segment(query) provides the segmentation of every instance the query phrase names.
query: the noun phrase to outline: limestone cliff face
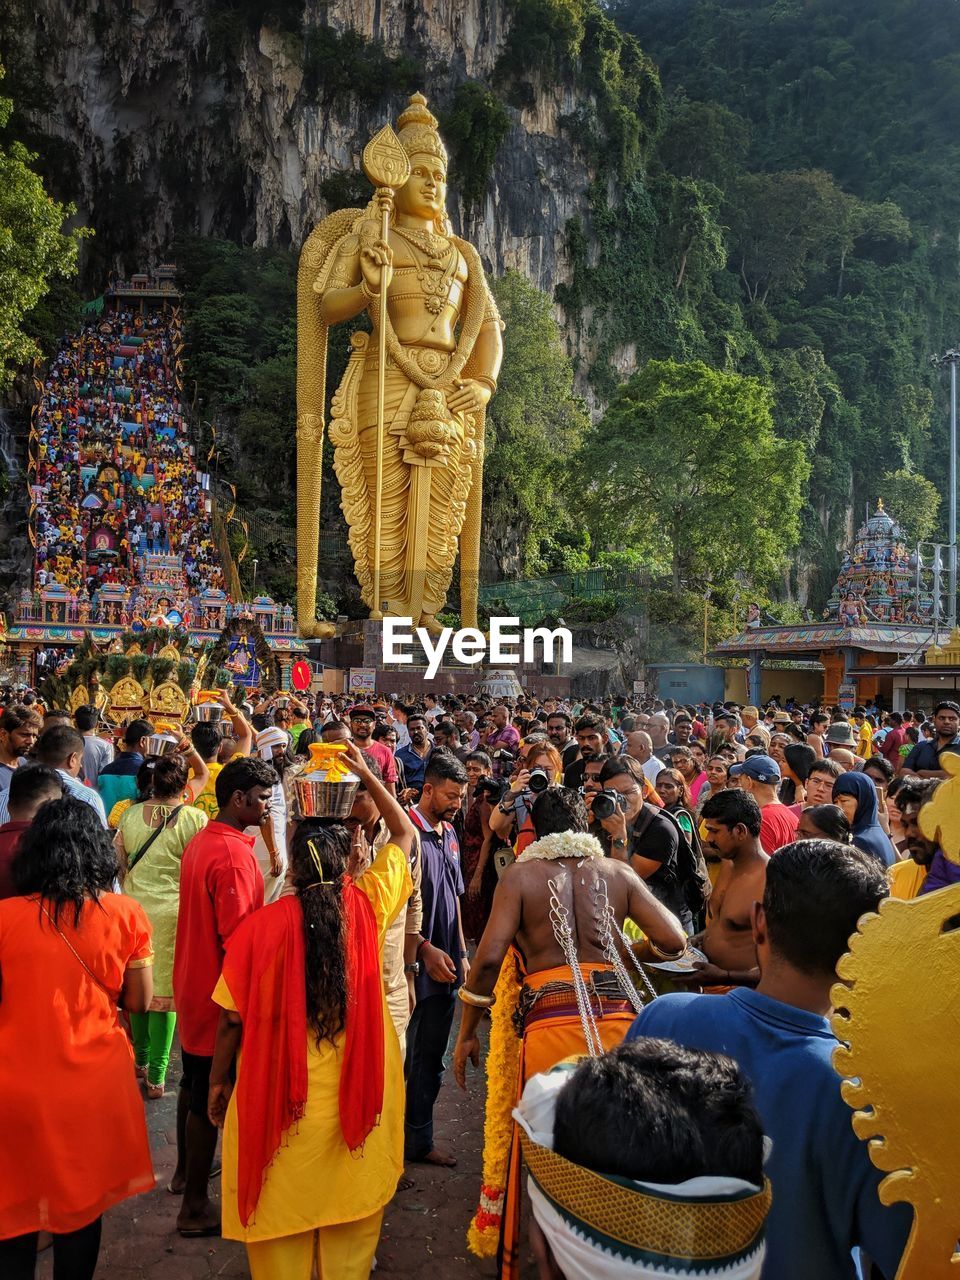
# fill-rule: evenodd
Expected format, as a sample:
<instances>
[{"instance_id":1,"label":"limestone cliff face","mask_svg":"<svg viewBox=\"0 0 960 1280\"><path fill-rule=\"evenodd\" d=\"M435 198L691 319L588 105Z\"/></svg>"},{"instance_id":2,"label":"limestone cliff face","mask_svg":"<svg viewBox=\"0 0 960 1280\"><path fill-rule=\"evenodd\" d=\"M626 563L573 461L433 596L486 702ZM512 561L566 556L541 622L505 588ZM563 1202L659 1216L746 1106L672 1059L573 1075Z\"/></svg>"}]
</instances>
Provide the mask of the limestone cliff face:
<instances>
[{"instance_id":1,"label":"limestone cliff face","mask_svg":"<svg viewBox=\"0 0 960 1280\"><path fill-rule=\"evenodd\" d=\"M20 7L19 52L42 76L50 92L49 110L34 121L46 136L61 142L65 163L53 182L58 195L76 200L80 217L98 230L88 254L90 284L109 266L129 270L145 259L162 258L177 231L241 235L249 244L300 243L330 207L320 185L332 175L358 171L362 146L386 120L395 121L407 92L359 96L306 88L302 41L269 26L234 28L227 51L204 0L33 0L7 0ZM479 246L489 270L515 267L548 293L565 278L564 230L567 220L582 207L589 174L588 162L558 129L558 118L576 107L571 87L540 91L527 109L511 109L511 131L499 149L482 205L466 218L457 190L451 189L450 210L456 228ZM447 106L460 82L491 73L509 27L509 6L496 0L308 0L305 20L381 42L386 55L415 57L424 68L423 89L435 110Z\"/></svg>"}]
</instances>

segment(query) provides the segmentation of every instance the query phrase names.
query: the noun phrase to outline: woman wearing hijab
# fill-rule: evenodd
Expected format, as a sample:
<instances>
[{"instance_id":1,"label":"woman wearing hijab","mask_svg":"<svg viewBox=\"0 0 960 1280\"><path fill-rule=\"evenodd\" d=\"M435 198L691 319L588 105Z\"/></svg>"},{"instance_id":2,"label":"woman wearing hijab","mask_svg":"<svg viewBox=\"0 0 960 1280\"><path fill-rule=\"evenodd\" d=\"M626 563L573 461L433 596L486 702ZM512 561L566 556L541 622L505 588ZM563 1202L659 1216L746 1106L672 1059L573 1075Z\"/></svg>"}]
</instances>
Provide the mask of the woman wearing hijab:
<instances>
[{"instance_id":1,"label":"woman wearing hijab","mask_svg":"<svg viewBox=\"0 0 960 1280\"><path fill-rule=\"evenodd\" d=\"M878 822L878 800L875 783L860 771L841 774L835 781L832 794L833 802L842 809L851 825L853 844L876 857L886 868L894 865L898 860L896 851L888 836L883 831Z\"/></svg>"},{"instance_id":2,"label":"woman wearing hijab","mask_svg":"<svg viewBox=\"0 0 960 1280\"><path fill-rule=\"evenodd\" d=\"M351 743L346 758L377 804L391 837L356 884L346 872L352 837L344 825L324 819L301 820L291 843L290 892L247 918L232 934L214 999L222 1008L210 1078L209 1119L223 1128L223 1236L245 1241L252 1280L310 1280L316 1254L317 1274L344 1280L368 1280L384 1214L403 1168L404 1083L400 1049L384 998L380 959L386 930L413 891L407 862L415 836L410 819ZM235 1089L229 1077L237 1047L242 1048Z\"/></svg>"}]
</instances>

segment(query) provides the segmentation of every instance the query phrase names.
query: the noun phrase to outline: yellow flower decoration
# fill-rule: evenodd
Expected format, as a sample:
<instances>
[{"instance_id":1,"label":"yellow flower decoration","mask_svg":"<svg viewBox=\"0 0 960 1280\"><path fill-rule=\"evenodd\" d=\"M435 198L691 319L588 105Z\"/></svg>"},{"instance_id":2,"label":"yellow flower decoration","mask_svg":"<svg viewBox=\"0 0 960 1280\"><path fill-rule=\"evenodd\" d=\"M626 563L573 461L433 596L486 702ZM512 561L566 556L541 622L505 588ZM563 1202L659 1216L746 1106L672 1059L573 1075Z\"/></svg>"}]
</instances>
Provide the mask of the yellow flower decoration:
<instances>
[{"instance_id":1,"label":"yellow flower decoration","mask_svg":"<svg viewBox=\"0 0 960 1280\"><path fill-rule=\"evenodd\" d=\"M521 985L517 954L512 947L503 963L495 990L496 1002L492 1011L492 1022L486 1066L487 1090L484 1131L484 1144L480 1203L468 1230L467 1239L470 1250L479 1257L493 1257L497 1252L504 1201L506 1180L514 1123L511 1113L517 1102L521 1042L514 1025L514 1016L519 1004Z\"/></svg>"}]
</instances>

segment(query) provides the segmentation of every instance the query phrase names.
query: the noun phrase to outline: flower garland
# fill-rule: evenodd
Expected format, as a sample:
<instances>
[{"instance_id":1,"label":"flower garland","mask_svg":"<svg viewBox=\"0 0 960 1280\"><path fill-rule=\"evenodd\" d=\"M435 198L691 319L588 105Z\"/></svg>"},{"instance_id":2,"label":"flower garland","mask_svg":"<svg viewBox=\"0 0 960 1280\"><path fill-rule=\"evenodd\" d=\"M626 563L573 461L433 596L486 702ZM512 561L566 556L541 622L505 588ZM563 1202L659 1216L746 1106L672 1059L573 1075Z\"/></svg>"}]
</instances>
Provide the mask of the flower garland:
<instances>
[{"instance_id":1,"label":"flower garland","mask_svg":"<svg viewBox=\"0 0 960 1280\"><path fill-rule=\"evenodd\" d=\"M478 1257L492 1257L497 1253L505 1198L505 1186L514 1125L512 1111L517 1102L520 1054L522 1043L516 1032L513 1016L519 1004L521 985L516 953L511 949L504 960L495 990L497 1002L493 1008L489 1047L486 1063L487 1093L485 1113L482 1179L479 1205L467 1233L468 1247Z\"/></svg>"},{"instance_id":2,"label":"flower garland","mask_svg":"<svg viewBox=\"0 0 960 1280\"><path fill-rule=\"evenodd\" d=\"M566 858L600 858L604 856L602 846L596 837L588 833L569 831L548 834L531 843L515 860L519 863L535 860L554 860Z\"/></svg>"}]
</instances>

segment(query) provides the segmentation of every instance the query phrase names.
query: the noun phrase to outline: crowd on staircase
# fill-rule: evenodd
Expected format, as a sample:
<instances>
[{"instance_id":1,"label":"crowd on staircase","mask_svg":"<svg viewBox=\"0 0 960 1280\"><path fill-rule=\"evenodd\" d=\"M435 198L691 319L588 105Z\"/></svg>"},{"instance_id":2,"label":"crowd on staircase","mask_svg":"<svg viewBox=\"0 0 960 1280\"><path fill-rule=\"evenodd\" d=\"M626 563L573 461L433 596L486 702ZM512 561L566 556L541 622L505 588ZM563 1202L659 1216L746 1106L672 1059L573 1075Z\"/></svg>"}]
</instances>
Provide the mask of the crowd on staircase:
<instances>
[{"instance_id":1,"label":"crowd on staircase","mask_svg":"<svg viewBox=\"0 0 960 1280\"><path fill-rule=\"evenodd\" d=\"M179 378L180 322L176 309L143 313L126 311L105 315L64 336L44 380L42 401L35 422L36 471L31 490L31 536L35 549L35 585L39 590L55 582L68 589L78 612L96 618L104 613L102 587L128 588L127 614L148 609L158 586L186 609L189 599L210 588L224 589L224 575L212 536L205 492L193 448L187 438Z\"/></svg>"}]
</instances>

